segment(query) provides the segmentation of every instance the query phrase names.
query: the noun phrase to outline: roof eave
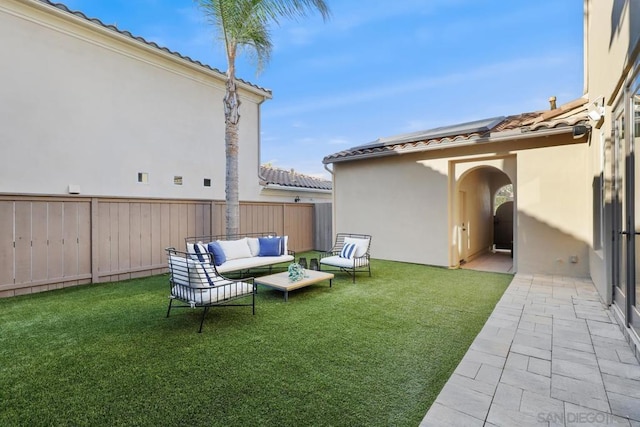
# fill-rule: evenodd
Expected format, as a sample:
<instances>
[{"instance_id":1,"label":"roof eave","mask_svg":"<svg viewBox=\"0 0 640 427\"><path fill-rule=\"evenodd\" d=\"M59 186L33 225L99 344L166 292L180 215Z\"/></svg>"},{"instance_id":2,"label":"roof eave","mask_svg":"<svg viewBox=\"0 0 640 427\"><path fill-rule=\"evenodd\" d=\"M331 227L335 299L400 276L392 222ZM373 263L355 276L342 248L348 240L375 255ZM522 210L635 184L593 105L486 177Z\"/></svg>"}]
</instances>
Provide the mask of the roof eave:
<instances>
[{"instance_id":1,"label":"roof eave","mask_svg":"<svg viewBox=\"0 0 640 427\"><path fill-rule=\"evenodd\" d=\"M452 142L444 144L431 144L419 147L393 149L385 152L360 154L352 155L331 159L323 158L323 164L328 164L382 157L420 152L450 149L481 144L497 143L511 141L515 141L568 134L574 135L574 129L578 126L584 126L587 132L575 139L582 139L587 137L591 129L589 125L578 124L535 130L529 130L521 128L519 132L508 130L484 136L475 137L459 142Z\"/></svg>"},{"instance_id":2,"label":"roof eave","mask_svg":"<svg viewBox=\"0 0 640 427\"><path fill-rule=\"evenodd\" d=\"M296 192L307 192L327 194L331 194L332 190L328 189L324 189L307 187L301 187L287 186L276 184L270 183L266 183L261 185L266 189L278 190Z\"/></svg>"},{"instance_id":3,"label":"roof eave","mask_svg":"<svg viewBox=\"0 0 640 427\"><path fill-rule=\"evenodd\" d=\"M130 32L118 29L115 26L102 23L100 19L87 17L84 13L80 12L83 16L80 16L70 9L65 5L63 5L67 10L58 7L56 3L40 0L33 0L30 5L52 14L57 17L71 21L86 28L90 28L103 34L116 39L154 53L168 59L209 75L222 82L226 82L226 74L219 70L164 47L159 46L154 42L150 42L140 36L135 36ZM239 87L264 99L272 99L272 91L247 82L241 79L236 79L236 82Z\"/></svg>"}]
</instances>

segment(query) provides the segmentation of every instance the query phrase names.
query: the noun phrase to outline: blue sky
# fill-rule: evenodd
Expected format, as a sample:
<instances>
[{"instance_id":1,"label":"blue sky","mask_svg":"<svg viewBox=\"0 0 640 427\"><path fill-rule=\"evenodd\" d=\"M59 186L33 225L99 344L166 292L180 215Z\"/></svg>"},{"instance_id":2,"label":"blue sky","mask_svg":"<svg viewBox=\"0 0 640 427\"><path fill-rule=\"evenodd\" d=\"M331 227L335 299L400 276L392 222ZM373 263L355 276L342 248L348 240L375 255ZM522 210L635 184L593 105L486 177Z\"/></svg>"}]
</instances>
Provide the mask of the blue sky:
<instances>
[{"instance_id":1,"label":"blue sky","mask_svg":"<svg viewBox=\"0 0 640 427\"><path fill-rule=\"evenodd\" d=\"M245 56L238 61L238 77L271 90L274 98L262 104L262 162L311 175L329 178L321 162L324 156L352 147L372 142L378 138L496 116L547 109L549 96L555 95L560 105L583 95L583 0L327 0L333 16L327 23L317 16L271 28L273 50L271 60L261 74L256 75L256 67ZM218 69L226 71L226 56L192 0L60 0L70 8L83 13Z\"/></svg>"}]
</instances>

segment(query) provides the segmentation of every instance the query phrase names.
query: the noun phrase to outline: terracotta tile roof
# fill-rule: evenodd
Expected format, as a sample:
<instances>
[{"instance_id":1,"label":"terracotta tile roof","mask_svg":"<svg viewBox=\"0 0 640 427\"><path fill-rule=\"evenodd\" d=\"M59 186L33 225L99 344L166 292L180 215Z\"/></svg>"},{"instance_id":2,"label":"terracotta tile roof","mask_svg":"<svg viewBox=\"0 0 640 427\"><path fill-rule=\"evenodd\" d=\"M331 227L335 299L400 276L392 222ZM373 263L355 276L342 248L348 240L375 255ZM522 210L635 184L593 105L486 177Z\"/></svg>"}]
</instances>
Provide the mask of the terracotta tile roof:
<instances>
[{"instance_id":1,"label":"terracotta tile roof","mask_svg":"<svg viewBox=\"0 0 640 427\"><path fill-rule=\"evenodd\" d=\"M293 170L285 170L276 168L269 166L261 166L260 171L261 177L264 178L263 185L274 184L287 187L303 188L322 190L332 190L332 183L331 181L319 179L314 177L298 173Z\"/></svg>"},{"instance_id":2,"label":"terracotta tile roof","mask_svg":"<svg viewBox=\"0 0 640 427\"><path fill-rule=\"evenodd\" d=\"M385 138L380 138L372 143L344 150L327 156L323 159L323 163L327 164L345 160L351 160L400 154L404 152L416 152L439 148L477 142L485 142L489 139L497 137L508 138L510 134L515 138L529 132L533 132L587 123L587 98L580 98L552 110L531 112L503 117L497 117L443 127Z\"/></svg>"},{"instance_id":3,"label":"terracotta tile roof","mask_svg":"<svg viewBox=\"0 0 640 427\"><path fill-rule=\"evenodd\" d=\"M128 31L118 29L115 25L107 24L96 18L90 18L80 11L76 11L69 9L66 5L59 3L55 3L49 0L38 0L42 3L56 8L67 13L72 14L85 20L99 25L107 29L126 36L134 40L136 40L154 48L165 52L196 65L219 74L226 79L226 74L218 69L202 63L189 57L159 45L152 41L148 41L142 37L134 35ZM237 81L266 93L271 96L271 91L242 79L236 78Z\"/></svg>"}]
</instances>

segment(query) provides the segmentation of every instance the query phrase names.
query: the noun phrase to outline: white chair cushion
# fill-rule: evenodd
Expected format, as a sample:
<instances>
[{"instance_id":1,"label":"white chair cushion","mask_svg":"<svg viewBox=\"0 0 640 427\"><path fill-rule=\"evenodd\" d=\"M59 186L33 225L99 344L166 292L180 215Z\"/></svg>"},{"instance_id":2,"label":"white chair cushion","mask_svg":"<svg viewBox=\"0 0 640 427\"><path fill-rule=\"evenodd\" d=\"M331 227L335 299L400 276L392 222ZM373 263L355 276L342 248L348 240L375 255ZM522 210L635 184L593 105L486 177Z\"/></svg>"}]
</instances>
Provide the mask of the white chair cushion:
<instances>
[{"instance_id":1,"label":"white chair cushion","mask_svg":"<svg viewBox=\"0 0 640 427\"><path fill-rule=\"evenodd\" d=\"M174 286L172 289L172 295L183 300L196 303L200 305L216 303L222 301L241 295L250 295L253 291L253 287L251 284L243 282L232 282L226 281L226 284L219 286L200 289L190 289L183 286Z\"/></svg>"},{"instance_id":2,"label":"white chair cushion","mask_svg":"<svg viewBox=\"0 0 640 427\"><path fill-rule=\"evenodd\" d=\"M336 267L349 268L354 268L355 259L350 259L339 257L341 256L333 256L327 257L320 259L320 263L323 264L332 266ZM364 266L368 264L368 260L360 260L358 264L359 267Z\"/></svg>"}]
</instances>

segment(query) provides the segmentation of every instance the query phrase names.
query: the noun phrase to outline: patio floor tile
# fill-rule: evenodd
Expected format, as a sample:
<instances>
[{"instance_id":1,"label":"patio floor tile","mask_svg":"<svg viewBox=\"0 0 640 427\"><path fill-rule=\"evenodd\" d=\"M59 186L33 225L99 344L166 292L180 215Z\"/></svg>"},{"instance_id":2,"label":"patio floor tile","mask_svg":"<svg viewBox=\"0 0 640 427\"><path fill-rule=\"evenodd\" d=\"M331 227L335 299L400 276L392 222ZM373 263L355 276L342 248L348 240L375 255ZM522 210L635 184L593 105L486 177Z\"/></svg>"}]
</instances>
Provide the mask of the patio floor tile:
<instances>
[{"instance_id":1,"label":"patio floor tile","mask_svg":"<svg viewBox=\"0 0 640 427\"><path fill-rule=\"evenodd\" d=\"M535 416L539 420L541 416L551 413L563 413L564 409L564 403L563 401L525 391L522 397L520 411L529 415Z\"/></svg>"},{"instance_id":2,"label":"patio floor tile","mask_svg":"<svg viewBox=\"0 0 640 427\"><path fill-rule=\"evenodd\" d=\"M523 354L511 351L508 356L504 368L505 369L521 370L525 371L528 367L529 357Z\"/></svg>"},{"instance_id":3,"label":"patio floor tile","mask_svg":"<svg viewBox=\"0 0 640 427\"><path fill-rule=\"evenodd\" d=\"M638 421L640 421L640 399L621 394L609 392L608 395L611 408L613 414Z\"/></svg>"},{"instance_id":4,"label":"patio floor tile","mask_svg":"<svg viewBox=\"0 0 640 427\"><path fill-rule=\"evenodd\" d=\"M587 320L587 324L589 329L590 335L597 337L602 337L607 338L611 340L616 340L626 342L623 336L620 332L620 329L618 325L613 323L598 321L591 320Z\"/></svg>"},{"instance_id":5,"label":"patio floor tile","mask_svg":"<svg viewBox=\"0 0 640 427\"><path fill-rule=\"evenodd\" d=\"M447 407L463 413L472 417L483 420L485 419L489 409L493 395L493 393L487 394L476 391L455 383L451 380L445 385L435 402Z\"/></svg>"},{"instance_id":6,"label":"patio floor tile","mask_svg":"<svg viewBox=\"0 0 640 427\"><path fill-rule=\"evenodd\" d=\"M440 427L444 425L453 425L463 427L480 427L484 425L484 419L481 420L470 416L454 409L447 407L436 402L432 406L419 426L422 427Z\"/></svg>"},{"instance_id":7,"label":"patio floor tile","mask_svg":"<svg viewBox=\"0 0 640 427\"><path fill-rule=\"evenodd\" d=\"M511 410L519 410L523 392L523 390L517 387L512 386L504 383L499 383L494 396L492 405L499 405Z\"/></svg>"},{"instance_id":8,"label":"patio floor tile","mask_svg":"<svg viewBox=\"0 0 640 427\"><path fill-rule=\"evenodd\" d=\"M640 380L640 365L636 364L631 364L606 360L599 360L600 369L603 373L617 376L634 380Z\"/></svg>"},{"instance_id":9,"label":"patio floor tile","mask_svg":"<svg viewBox=\"0 0 640 427\"><path fill-rule=\"evenodd\" d=\"M506 360L506 356L499 356L480 351L469 349L465 355L463 361L473 362L481 364L485 364L499 368L503 368Z\"/></svg>"},{"instance_id":10,"label":"patio floor tile","mask_svg":"<svg viewBox=\"0 0 640 427\"><path fill-rule=\"evenodd\" d=\"M606 412L610 412L607 394L602 383L599 384L593 381L589 381L553 374L552 378L551 397L578 405L597 410Z\"/></svg>"},{"instance_id":11,"label":"patio floor tile","mask_svg":"<svg viewBox=\"0 0 640 427\"><path fill-rule=\"evenodd\" d=\"M581 363L580 360L576 361L572 361L559 359L554 359L552 362L552 373L581 380L598 384L602 384L602 379L598 367L590 364Z\"/></svg>"},{"instance_id":12,"label":"patio floor tile","mask_svg":"<svg viewBox=\"0 0 640 427\"><path fill-rule=\"evenodd\" d=\"M487 418L487 422L497 426L512 427L514 426L525 427L529 426L534 427L540 427L540 423L536 417L516 410L511 410L499 405L492 405Z\"/></svg>"},{"instance_id":13,"label":"patio floor tile","mask_svg":"<svg viewBox=\"0 0 640 427\"><path fill-rule=\"evenodd\" d=\"M518 370L504 369L500 382L511 385L533 392L543 395L549 396L550 394L551 381L549 377L532 373L527 371Z\"/></svg>"},{"instance_id":14,"label":"patio floor tile","mask_svg":"<svg viewBox=\"0 0 640 427\"><path fill-rule=\"evenodd\" d=\"M465 389L482 393L489 396L493 396L497 382L487 382L477 379L473 378L469 378L461 375L453 374L449 379L447 384L451 383L452 384Z\"/></svg>"},{"instance_id":15,"label":"patio floor tile","mask_svg":"<svg viewBox=\"0 0 640 427\"><path fill-rule=\"evenodd\" d=\"M550 361L533 357L530 357L527 369L530 372L548 377L552 376L551 375L551 363Z\"/></svg>"},{"instance_id":16,"label":"patio floor tile","mask_svg":"<svg viewBox=\"0 0 640 427\"><path fill-rule=\"evenodd\" d=\"M640 399L640 381L622 377L603 374L604 385L607 392L612 392L625 395L636 399Z\"/></svg>"}]
</instances>

